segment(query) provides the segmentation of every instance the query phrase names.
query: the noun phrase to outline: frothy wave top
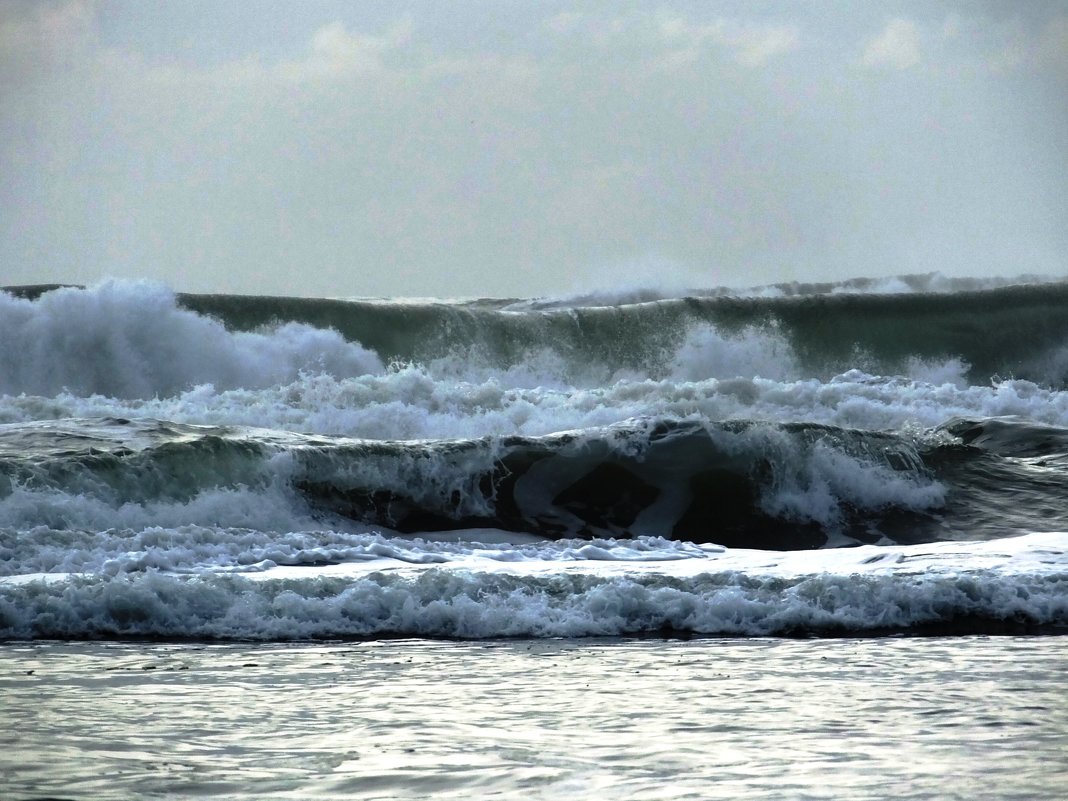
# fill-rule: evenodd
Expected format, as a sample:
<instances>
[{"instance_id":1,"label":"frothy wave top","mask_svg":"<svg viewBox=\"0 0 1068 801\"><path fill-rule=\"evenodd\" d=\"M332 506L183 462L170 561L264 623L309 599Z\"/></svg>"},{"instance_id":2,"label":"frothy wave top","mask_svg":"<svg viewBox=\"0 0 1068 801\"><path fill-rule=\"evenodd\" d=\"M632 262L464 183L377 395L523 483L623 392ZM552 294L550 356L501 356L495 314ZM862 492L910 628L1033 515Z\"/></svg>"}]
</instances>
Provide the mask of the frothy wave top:
<instances>
[{"instance_id":1,"label":"frothy wave top","mask_svg":"<svg viewBox=\"0 0 1068 801\"><path fill-rule=\"evenodd\" d=\"M84 395L136 398L171 395L205 383L220 389L259 388L292 381L302 373L325 373L341 378L382 371L383 365L376 355L355 343L347 342L339 333L296 322L282 323L258 332L231 332L217 320L180 308L172 291L159 284L109 281L88 290L65 288L46 293L34 302L0 293L0 389L1 393L51 395L66 391Z\"/></svg>"}]
</instances>

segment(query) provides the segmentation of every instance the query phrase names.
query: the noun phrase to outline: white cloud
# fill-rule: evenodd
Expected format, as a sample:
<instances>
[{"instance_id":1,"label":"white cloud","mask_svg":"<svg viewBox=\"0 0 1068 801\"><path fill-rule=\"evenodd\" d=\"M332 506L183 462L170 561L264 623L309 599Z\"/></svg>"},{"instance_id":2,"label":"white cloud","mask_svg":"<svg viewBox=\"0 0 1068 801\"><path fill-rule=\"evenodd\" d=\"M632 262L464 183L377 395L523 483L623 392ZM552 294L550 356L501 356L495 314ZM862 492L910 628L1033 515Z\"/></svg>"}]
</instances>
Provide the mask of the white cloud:
<instances>
[{"instance_id":1,"label":"white cloud","mask_svg":"<svg viewBox=\"0 0 1068 801\"><path fill-rule=\"evenodd\" d=\"M890 21L882 32L867 43L861 61L864 66L873 67L887 67L904 70L917 65L921 60L921 37L919 27L911 20L899 18Z\"/></svg>"},{"instance_id":2,"label":"white cloud","mask_svg":"<svg viewBox=\"0 0 1068 801\"><path fill-rule=\"evenodd\" d=\"M762 28L741 28L731 37L730 44L735 48L737 61L746 66L761 66L773 57L797 48L800 41L800 33L796 27L788 26Z\"/></svg>"},{"instance_id":3,"label":"white cloud","mask_svg":"<svg viewBox=\"0 0 1068 801\"><path fill-rule=\"evenodd\" d=\"M740 22L732 18L720 17L704 23L697 23L684 16L641 12L611 17L565 12L543 22L544 29L557 36L582 37L583 41L600 48L626 46L643 53L661 66L680 66L694 62L705 52L718 50L727 53L737 64L754 68L764 66L773 58L797 48L801 40L800 29L794 25Z\"/></svg>"},{"instance_id":4,"label":"white cloud","mask_svg":"<svg viewBox=\"0 0 1068 801\"><path fill-rule=\"evenodd\" d=\"M98 64L107 71L111 79L120 79L120 73L129 78L142 78L151 84L178 89L185 87L256 88L316 86L360 78L387 71L389 55L399 51L410 41L413 25L410 17L404 17L379 36L349 31L342 22L336 21L320 27L312 36L304 53L299 58L270 63L253 54L207 67L176 61L152 65L136 52L102 51L97 54Z\"/></svg>"},{"instance_id":5,"label":"white cloud","mask_svg":"<svg viewBox=\"0 0 1068 801\"><path fill-rule=\"evenodd\" d=\"M660 29L665 41L673 48L666 63L683 64L697 59L703 47L710 46L727 50L739 65L755 68L763 66L772 58L795 49L799 46L801 38L800 30L794 25L742 24L730 19L720 18L706 24L694 24L680 17L671 17L661 20Z\"/></svg>"},{"instance_id":6,"label":"white cloud","mask_svg":"<svg viewBox=\"0 0 1068 801\"><path fill-rule=\"evenodd\" d=\"M310 52L304 59L280 63L275 70L278 77L293 83L357 76L381 71L384 67L383 59L386 54L404 45L410 40L412 29L411 17L405 17L380 36L349 32L341 21L335 21L317 30L312 39Z\"/></svg>"}]
</instances>

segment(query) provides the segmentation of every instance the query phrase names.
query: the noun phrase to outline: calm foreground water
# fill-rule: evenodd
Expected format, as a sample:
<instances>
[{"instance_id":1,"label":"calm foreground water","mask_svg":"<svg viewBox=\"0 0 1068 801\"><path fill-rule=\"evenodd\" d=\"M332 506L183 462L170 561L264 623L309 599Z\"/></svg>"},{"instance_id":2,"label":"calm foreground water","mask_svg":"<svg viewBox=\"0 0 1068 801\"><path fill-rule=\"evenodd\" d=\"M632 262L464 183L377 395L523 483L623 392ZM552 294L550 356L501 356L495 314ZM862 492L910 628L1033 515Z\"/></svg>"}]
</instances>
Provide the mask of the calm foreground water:
<instances>
[{"instance_id":1,"label":"calm foreground water","mask_svg":"<svg viewBox=\"0 0 1068 801\"><path fill-rule=\"evenodd\" d=\"M9 643L0 649L0 797L7 799L265 798L639 798L1062 799L1068 796L1068 705L1065 694L1068 636L799 640L766 639L429 641L413 640L302 644Z\"/></svg>"}]
</instances>

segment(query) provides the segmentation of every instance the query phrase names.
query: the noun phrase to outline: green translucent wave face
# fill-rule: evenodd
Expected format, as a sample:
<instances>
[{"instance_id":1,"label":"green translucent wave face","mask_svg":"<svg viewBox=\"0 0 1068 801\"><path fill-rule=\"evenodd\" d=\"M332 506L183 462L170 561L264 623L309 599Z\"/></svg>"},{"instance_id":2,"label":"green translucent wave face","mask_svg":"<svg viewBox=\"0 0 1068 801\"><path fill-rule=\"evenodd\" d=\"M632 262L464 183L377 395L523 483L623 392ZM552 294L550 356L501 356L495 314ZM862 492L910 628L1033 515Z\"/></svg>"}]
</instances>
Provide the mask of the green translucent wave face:
<instances>
[{"instance_id":1,"label":"green translucent wave face","mask_svg":"<svg viewBox=\"0 0 1068 801\"><path fill-rule=\"evenodd\" d=\"M670 377L678 368L680 349L697 329L713 330L727 342L762 336L780 350L770 356L793 360L802 377L829 377L857 367L878 374L900 374L917 362L956 359L967 366L967 380L984 384L997 375L1061 387L1068 372L1068 355L1060 351L1068 339L1068 284L1048 284L946 294L819 294L777 298L701 297L658 300L644 303L597 307L508 310L489 303L454 304L373 302L210 295L181 295L180 302L193 311L218 317L232 330L248 330L292 320L334 330L376 352L385 361L426 362L459 354L495 368L512 368L547 348L560 357L568 370L603 380L620 371L638 371L652 378Z\"/></svg>"}]
</instances>

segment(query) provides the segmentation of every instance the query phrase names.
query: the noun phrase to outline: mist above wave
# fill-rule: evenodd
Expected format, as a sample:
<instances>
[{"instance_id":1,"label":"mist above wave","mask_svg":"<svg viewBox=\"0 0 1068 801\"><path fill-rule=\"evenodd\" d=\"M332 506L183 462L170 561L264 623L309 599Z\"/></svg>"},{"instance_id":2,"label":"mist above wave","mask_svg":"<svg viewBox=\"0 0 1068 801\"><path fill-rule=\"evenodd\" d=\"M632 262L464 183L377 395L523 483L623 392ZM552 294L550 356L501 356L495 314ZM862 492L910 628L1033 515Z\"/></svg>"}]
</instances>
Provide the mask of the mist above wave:
<instances>
[{"instance_id":1,"label":"mist above wave","mask_svg":"<svg viewBox=\"0 0 1068 801\"><path fill-rule=\"evenodd\" d=\"M681 297L708 298L770 299L827 295L870 295L975 292L1014 286L1029 286L1064 282L1064 276L1021 274L1015 276L963 277L946 276L939 272L872 278L856 278L837 281L794 281L740 288L724 287L701 288L687 285L677 279L665 282L653 281L634 282L610 289L582 290L539 298L516 300L503 307L511 310L548 309L611 306L652 302Z\"/></svg>"},{"instance_id":2,"label":"mist above wave","mask_svg":"<svg viewBox=\"0 0 1068 801\"><path fill-rule=\"evenodd\" d=\"M355 376L383 370L379 357L357 344L348 342L336 332L290 321L260 332L231 332L219 321L178 307L174 293L162 285L142 282L107 281L90 289L65 288L45 293L35 302L0 294L0 392L51 395L66 391L84 395L139 398L173 394L200 384L211 384L220 389L255 388L290 382L303 372L325 372L340 377Z\"/></svg>"}]
</instances>

